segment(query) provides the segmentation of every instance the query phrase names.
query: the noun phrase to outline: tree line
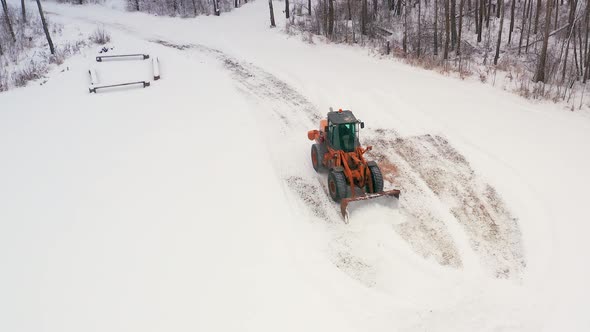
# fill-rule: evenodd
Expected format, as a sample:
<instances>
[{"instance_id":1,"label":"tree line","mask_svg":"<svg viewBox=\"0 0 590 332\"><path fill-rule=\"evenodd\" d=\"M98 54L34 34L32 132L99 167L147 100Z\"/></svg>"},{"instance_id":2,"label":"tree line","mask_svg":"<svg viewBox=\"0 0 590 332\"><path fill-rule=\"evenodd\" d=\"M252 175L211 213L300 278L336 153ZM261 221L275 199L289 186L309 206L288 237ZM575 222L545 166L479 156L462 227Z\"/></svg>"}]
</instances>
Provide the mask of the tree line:
<instances>
[{"instance_id":1,"label":"tree line","mask_svg":"<svg viewBox=\"0 0 590 332\"><path fill-rule=\"evenodd\" d=\"M328 0L302 0L290 3L285 0L285 14L289 23L311 33L324 36L333 42L385 44L386 52L396 51L404 57L416 59L433 59L447 63L468 60L484 65L491 64L497 65L502 61L516 63L527 70L534 82L552 83L570 85L578 81L585 83L590 76L590 47L588 42L590 29L590 1L570 0ZM275 26L272 0L269 0L271 26Z\"/></svg>"},{"instance_id":2,"label":"tree line","mask_svg":"<svg viewBox=\"0 0 590 332\"><path fill-rule=\"evenodd\" d=\"M133 11L140 11L160 15L188 17L195 17L201 15L213 15L220 16L222 12L227 12L235 8L239 8L243 3L247 3L249 0L126 0L128 10Z\"/></svg>"}]
</instances>

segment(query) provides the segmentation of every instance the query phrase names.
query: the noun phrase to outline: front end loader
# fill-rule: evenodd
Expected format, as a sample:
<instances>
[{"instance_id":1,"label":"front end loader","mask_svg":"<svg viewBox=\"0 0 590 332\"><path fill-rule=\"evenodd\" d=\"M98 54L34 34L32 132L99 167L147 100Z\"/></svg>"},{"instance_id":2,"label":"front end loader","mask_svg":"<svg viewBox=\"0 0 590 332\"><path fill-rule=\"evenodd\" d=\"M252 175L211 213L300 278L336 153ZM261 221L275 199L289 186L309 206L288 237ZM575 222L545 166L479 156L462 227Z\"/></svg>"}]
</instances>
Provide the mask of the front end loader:
<instances>
[{"instance_id":1,"label":"front end loader","mask_svg":"<svg viewBox=\"0 0 590 332\"><path fill-rule=\"evenodd\" d=\"M399 199L400 191L396 189L384 191L384 183L382 173L376 161L365 161L364 154L372 149L371 145L364 148L359 144L359 130L364 128L364 123L356 118L350 110L341 110L328 112L327 118L321 120L319 130L308 131L308 139L314 141L311 150L311 158L313 166L316 172L328 171L328 188L331 198L341 205L341 213L344 219L348 221L348 205L352 202L372 199L384 196L391 196Z\"/></svg>"}]
</instances>

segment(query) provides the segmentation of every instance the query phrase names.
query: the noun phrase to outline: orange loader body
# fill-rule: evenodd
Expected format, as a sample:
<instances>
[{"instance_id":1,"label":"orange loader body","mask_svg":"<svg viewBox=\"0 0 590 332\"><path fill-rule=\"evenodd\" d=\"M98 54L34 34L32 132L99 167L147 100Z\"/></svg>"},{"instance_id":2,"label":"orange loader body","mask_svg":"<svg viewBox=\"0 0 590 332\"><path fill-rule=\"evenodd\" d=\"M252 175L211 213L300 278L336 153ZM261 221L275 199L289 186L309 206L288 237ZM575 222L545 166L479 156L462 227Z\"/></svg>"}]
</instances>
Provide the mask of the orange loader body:
<instances>
[{"instance_id":1,"label":"orange loader body","mask_svg":"<svg viewBox=\"0 0 590 332\"><path fill-rule=\"evenodd\" d=\"M364 158L364 154L372 149L371 145L364 148L359 143L358 135L359 127L364 129L364 123L354 117L353 112L340 110L336 112L329 112L327 118L321 120L319 130L308 131L308 139L316 142L311 148L311 158L314 169L319 172L329 170L328 183L329 193L333 200L340 203L342 216L347 220L348 216L347 207L350 202L371 199L384 196L392 196L399 199L400 191L396 189L383 191L383 177L377 163L373 161L368 161Z\"/></svg>"}]
</instances>

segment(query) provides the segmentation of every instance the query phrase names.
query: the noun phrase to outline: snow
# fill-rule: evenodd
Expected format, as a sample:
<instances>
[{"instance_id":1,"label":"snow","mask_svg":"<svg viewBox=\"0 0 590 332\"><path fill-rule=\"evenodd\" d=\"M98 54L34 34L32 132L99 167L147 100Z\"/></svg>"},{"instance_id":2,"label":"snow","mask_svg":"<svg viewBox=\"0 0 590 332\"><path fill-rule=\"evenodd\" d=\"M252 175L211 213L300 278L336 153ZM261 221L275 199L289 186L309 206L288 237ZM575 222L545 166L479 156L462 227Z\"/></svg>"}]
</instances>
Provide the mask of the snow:
<instances>
[{"instance_id":1,"label":"snow","mask_svg":"<svg viewBox=\"0 0 590 332\"><path fill-rule=\"evenodd\" d=\"M0 331L152 331L171 330L326 331L474 331L589 331L590 327L585 304L590 295L590 269L585 256L590 249L585 237L589 230L585 201L590 159L584 145L590 141L589 117L549 104L536 104L487 85L462 81L367 55L365 51L344 46L304 43L299 36L268 28L268 7L260 0L218 17L178 19L123 12L114 0L107 6L72 6L46 2L49 19L85 33L102 24L111 33L114 50L147 53L160 59L162 79L147 87L88 94L89 67L110 81L151 74L151 61L95 63L96 48L89 48L51 72L45 85L34 84L0 94ZM337 208L325 194L325 177L312 172L306 131L315 128L329 106L349 108L367 124L360 140L400 138L409 148L414 141L426 152L441 141L420 138L439 135L468 160L469 168L443 158L420 161L425 166L450 167L441 175L443 184L473 170L476 177L469 185L493 185L518 223L526 266L503 279L490 272L502 262L473 247L472 233L448 211L456 204L453 196L440 197L419 183L403 195L399 210L374 202L353 209L349 225L340 221ZM445 252L458 254L456 266L439 264L435 256L423 257L435 240L402 231L417 222L405 210L428 211L440 221L432 223L435 232L451 243ZM411 180L422 181L423 175L400 151L387 152ZM276 10L277 26L283 26L280 10Z\"/></svg>"}]
</instances>

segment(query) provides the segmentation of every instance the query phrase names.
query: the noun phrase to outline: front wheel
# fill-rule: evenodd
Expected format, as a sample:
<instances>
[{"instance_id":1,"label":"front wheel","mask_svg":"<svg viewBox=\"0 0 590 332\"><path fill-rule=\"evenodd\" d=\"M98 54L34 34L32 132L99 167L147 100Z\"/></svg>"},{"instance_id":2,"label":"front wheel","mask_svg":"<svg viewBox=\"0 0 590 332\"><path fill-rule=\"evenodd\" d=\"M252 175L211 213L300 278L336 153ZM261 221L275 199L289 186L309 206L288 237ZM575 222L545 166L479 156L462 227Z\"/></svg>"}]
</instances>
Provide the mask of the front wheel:
<instances>
[{"instance_id":1,"label":"front wheel","mask_svg":"<svg viewBox=\"0 0 590 332\"><path fill-rule=\"evenodd\" d=\"M346 198L346 191L347 187L345 175L341 172L337 172L333 170L331 170L328 177L328 186L331 198L336 202L340 202L344 198Z\"/></svg>"},{"instance_id":2,"label":"front wheel","mask_svg":"<svg viewBox=\"0 0 590 332\"><path fill-rule=\"evenodd\" d=\"M369 166L369 168L371 175L371 179L373 187L373 191L370 193L378 193L383 191L384 183L382 174L379 167L376 165L371 165L373 166Z\"/></svg>"}]
</instances>

